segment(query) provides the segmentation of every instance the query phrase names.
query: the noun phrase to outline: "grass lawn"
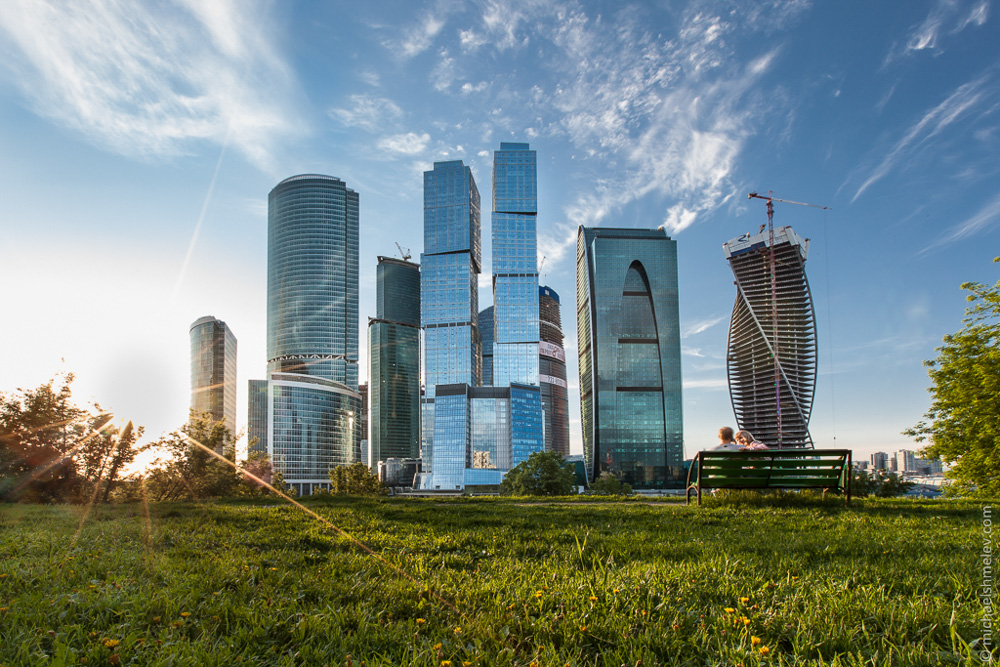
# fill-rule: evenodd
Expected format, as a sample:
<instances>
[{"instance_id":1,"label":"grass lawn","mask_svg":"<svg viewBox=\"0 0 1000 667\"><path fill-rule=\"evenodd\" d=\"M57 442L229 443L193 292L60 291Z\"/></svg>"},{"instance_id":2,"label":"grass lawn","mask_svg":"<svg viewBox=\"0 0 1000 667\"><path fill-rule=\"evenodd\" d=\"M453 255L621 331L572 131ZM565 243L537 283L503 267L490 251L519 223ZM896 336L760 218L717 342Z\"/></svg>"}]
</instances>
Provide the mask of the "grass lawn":
<instances>
[{"instance_id":1,"label":"grass lawn","mask_svg":"<svg viewBox=\"0 0 1000 667\"><path fill-rule=\"evenodd\" d=\"M984 646L978 591L982 582L983 506L976 502L890 500L772 501L746 496L728 500L709 498L702 509L675 502L532 502L514 499L309 499L307 507L363 544L364 548L317 518L279 500L96 508L0 505L0 665L418 665L454 667L465 665L912 665L979 664Z\"/></svg>"}]
</instances>

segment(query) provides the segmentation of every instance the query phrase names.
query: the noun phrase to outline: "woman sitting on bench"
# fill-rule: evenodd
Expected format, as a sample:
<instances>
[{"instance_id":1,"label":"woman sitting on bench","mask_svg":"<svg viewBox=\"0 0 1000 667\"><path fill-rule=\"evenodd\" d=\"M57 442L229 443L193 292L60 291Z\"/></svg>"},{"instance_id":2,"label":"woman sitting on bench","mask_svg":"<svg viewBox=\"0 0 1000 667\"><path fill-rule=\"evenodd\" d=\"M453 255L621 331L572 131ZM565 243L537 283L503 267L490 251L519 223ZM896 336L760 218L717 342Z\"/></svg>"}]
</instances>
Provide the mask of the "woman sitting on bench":
<instances>
[{"instance_id":1,"label":"woman sitting on bench","mask_svg":"<svg viewBox=\"0 0 1000 667\"><path fill-rule=\"evenodd\" d=\"M740 430L735 436L735 442L739 445L741 450L746 451L765 450L769 449L766 445L756 440L752 434L752 433L746 430Z\"/></svg>"}]
</instances>

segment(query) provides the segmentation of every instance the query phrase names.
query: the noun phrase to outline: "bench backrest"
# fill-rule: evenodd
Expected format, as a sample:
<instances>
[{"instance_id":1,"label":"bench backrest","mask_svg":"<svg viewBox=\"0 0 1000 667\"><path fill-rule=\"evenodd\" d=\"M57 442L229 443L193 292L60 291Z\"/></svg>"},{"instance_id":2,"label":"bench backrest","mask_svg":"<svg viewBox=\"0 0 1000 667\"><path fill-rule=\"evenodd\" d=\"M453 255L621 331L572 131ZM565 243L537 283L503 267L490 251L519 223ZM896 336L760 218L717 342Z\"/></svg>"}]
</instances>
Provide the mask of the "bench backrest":
<instances>
[{"instance_id":1,"label":"bench backrest","mask_svg":"<svg viewBox=\"0 0 1000 667\"><path fill-rule=\"evenodd\" d=\"M771 449L767 450L742 452L726 451L705 451L699 453L693 465L697 465L696 482L703 488L845 488L850 472L851 450L809 449Z\"/></svg>"}]
</instances>

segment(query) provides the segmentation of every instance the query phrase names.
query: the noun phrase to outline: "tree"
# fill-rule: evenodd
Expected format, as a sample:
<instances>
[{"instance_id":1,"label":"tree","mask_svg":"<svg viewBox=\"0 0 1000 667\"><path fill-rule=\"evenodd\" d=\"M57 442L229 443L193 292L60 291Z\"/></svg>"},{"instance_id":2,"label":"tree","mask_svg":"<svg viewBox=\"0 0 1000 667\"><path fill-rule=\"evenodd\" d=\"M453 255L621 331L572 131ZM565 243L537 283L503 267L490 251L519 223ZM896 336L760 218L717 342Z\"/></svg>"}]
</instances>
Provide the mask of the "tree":
<instances>
[{"instance_id":1,"label":"tree","mask_svg":"<svg viewBox=\"0 0 1000 667\"><path fill-rule=\"evenodd\" d=\"M244 474L235 464L235 438L224 422L213 421L209 414L192 412L188 422L177 431L161 438L150 446L160 449L166 457L158 460L158 465L147 474L147 487L155 500L200 499L235 496L240 494ZM222 460L212 452L222 455Z\"/></svg>"},{"instance_id":2,"label":"tree","mask_svg":"<svg viewBox=\"0 0 1000 667\"><path fill-rule=\"evenodd\" d=\"M615 475L608 471L604 471L590 486L590 491L595 494L600 495L631 495L633 491L631 485L624 483Z\"/></svg>"},{"instance_id":3,"label":"tree","mask_svg":"<svg viewBox=\"0 0 1000 667\"><path fill-rule=\"evenodd\" d=\"M107 502L118 477L137 454L136 442L143 432L142 427L133 428L131 422L122 428L112 425L113 416L95 404L90 411L72 403L73 374L63 374L32 390L18 389L14 394L0 396L0 498L33 502Z\"/></svg>"},{"instance_id":4,"label":"tree","mask_svg":"<svg viewBox=\"0 0 1000 667\"><path fill-rule=\"evenodd\" d=\"M573 492L575 484L575 474L573 466L565 461L560 453L550 452L533 452L527 460L520 463L508 472L501 483L501 493L508 495L567 495Z\"/></svg>"},{"instance_id":5,"label":"tree","mask_svg":"<svg viewBox=\"0 0 1000 667\"><path fill-rule=\"evenodd\" d=\"M330 469L329 476L331 483L331 493L335 495L374 496L379 496L387 494L387 490L379 480L363 462L357 462L347 466L338 466Z\"/></svg>"},{"instance_id":6,"label":"tree","mask_svg":"<svg viewBox=\"0 0 1000 667\"><path fill-rule=\"evenodd\" d=\"M919 423L903 432L917 441L930 443L919 452L923 457L942 461L951 466L947 474L953 481L952 490L959 493L992 496L1000 495L1000 361L1000 280L992 287L976 282L963 284L961 288L970 292L962 329L958 332L944 337L937 359L925 362L933 385L929 390L933 397L930 408Z\"/></svg>"},{"instance_id":7,"label":"tree","mask_svg":"<svg viewBox=\"0 0 1000 667\"><path fill-rule=\"evenodd\" d=\"M875 471L871 474L865 471L854 472L851 485L851 495L859 497L865 497L869 496L883 498L895 497L904 495L913 487L913 483L905 480L893 473L886 474L881 471Z\"/></svg>"}]
</instances>

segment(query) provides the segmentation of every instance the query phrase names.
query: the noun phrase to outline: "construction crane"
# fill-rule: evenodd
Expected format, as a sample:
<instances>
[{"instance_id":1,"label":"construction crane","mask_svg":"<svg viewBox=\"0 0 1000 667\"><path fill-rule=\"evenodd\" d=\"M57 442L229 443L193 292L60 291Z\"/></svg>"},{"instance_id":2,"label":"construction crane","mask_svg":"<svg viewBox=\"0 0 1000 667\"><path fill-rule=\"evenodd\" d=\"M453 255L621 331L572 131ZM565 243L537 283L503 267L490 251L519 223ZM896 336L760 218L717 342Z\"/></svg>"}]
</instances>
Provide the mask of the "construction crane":
<instances>
[{"instance_id":1,"label":"construction crane","mask_svg":"<svg viewBox=\"0 0 1000 667\"><path fill-rule=\"evenodd\" d=\"M782 421L781 410L780 377L781 370L779 352L778 313L776 267L776 252L774 242L773 219L773 202L778 202L806 206L826 210L832 210L831 207L772 197L772 191L768 191L768 195L762 195L755 192L748 193L748 199L759 199L766 200L768 239L770 250L769 263L771 295L774 368L774 383L776 399L777 437L777 445L781 447L782 437Z\"/></svg>"},{"instance_id":2,"label":"construction crane","mask_svg":"<svg viewBox=\"0 0 1000 667\"><path fill-rule=\"evenodd\" d=\"M408 261L411 257L409 249L404 250L398 242L394 242L401 256L404 261Z\"/></svg>"}]
</instances>

